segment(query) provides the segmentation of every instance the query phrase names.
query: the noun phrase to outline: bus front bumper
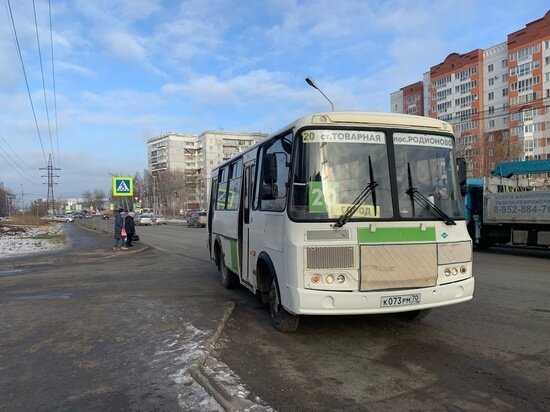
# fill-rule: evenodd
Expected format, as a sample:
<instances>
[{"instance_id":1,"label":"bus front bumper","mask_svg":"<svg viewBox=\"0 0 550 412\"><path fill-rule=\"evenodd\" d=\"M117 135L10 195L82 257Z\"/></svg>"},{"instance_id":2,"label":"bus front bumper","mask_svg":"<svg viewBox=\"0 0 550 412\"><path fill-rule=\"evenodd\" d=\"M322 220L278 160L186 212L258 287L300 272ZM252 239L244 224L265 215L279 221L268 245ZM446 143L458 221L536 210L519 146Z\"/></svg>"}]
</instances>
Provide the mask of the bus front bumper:
<instances>
[{"instance_id":1,"label":"bus front bumper","mask_svg":"<svg viewBox=\"0 0 550 412\"><path fill-rule=\"evenodd\" d=\"M363 292L324 291L298 288L289 288L290 305L284 308L291 313L298 315L337 315L370 314L392 313L419 310L449 305L467 301L473 299L474 283L474 276L467 279L453 283L433 287L402 290L394 290ZM410 302L417 299L419 294L419 303L401 304L397 303ZM383 307L383 302L387 305L392 302L397 304Z\"/></svg>"}]
</instances>

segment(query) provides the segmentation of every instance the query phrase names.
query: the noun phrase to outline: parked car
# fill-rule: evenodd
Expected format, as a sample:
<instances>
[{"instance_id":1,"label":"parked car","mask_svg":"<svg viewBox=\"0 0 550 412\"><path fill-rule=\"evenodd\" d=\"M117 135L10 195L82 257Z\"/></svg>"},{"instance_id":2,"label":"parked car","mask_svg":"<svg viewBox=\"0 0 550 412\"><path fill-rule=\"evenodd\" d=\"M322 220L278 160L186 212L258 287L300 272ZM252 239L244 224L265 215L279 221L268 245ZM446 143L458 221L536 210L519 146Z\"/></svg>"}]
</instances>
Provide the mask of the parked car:
<instances>
[{"instance_id":1,"label":"parked car","mask_svg":"<svg viewBox=\"0 0 550 412\"><path fill-rule=\"evenodd\" d=\"M151 225L155 224L155 219L154 215L150 214L142 214L135 217L135 224L138 225L147 225L151 226Z\"/></svg>"},{"instance_id":2,"label":"parked car","mask_svg":"<svg viewBox=\"0 0 550 412\"><path fill-rule=\"evenodd\" d=\"M164 224L165 225L167 224L167 220L165 216L161 215L154 215L155 223L158 225Z\"/></svg>"},{"instance_id":3,"label":"parked car","mask_svg":"<svg viewBox=\"0 0 550 412\"><path fill-rule=\"evenodd\" d=\"M195 227L205 227L207 222L207 212L205 211L198 211L196 212L195 212L189 217L187 221L188 227L194 226Z\"/></svg>"},{"instance_id":4,"label":"parked car","mask_svg":"<svg viewBox=\"0 0 550 412\"><path fill-rule=\"evenodd\" d=\"M103 220L107 220L111 218L110 217L108 214L103 214L102 217Z\"/></svg>"},{"instance_id":5,"label":"parked car","mask_svg":"<svg viewBox=\"0 0 550 412\"><path fill-rule=\"evenodd\" d=\"M74 218L70 216L62 215L55 215L50 217L50 220L57 222L74 222Z\"/></svg>"}]
</instances>

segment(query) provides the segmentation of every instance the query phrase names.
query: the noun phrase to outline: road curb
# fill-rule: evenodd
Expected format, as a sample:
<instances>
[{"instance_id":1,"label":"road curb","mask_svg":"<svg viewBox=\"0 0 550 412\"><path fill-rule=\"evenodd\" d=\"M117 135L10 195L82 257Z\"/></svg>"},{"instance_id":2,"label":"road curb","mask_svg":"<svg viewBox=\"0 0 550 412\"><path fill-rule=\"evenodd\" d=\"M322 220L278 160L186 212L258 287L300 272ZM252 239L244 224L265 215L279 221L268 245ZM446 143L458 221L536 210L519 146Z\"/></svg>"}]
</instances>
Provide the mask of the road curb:
<instances>
[{"instance_id":1,"label":"road curb","mask_svg":"<svg viewBox=\"0 0 550 412\"><path fill-rule=\"evenodd\" d=\"M223 387L217 383L214 377L205 370L204 365L207 359L211 354L224 329L227 322L235 309L235 303L231 302L228 308L225 310L220 323L216 331L205 343L205 351L196 359L192 363L189 367L189 371L191 375L226 411L231 412L249 410L255 404L250 401L233 396Z\"/></svg>"}]
</instances>

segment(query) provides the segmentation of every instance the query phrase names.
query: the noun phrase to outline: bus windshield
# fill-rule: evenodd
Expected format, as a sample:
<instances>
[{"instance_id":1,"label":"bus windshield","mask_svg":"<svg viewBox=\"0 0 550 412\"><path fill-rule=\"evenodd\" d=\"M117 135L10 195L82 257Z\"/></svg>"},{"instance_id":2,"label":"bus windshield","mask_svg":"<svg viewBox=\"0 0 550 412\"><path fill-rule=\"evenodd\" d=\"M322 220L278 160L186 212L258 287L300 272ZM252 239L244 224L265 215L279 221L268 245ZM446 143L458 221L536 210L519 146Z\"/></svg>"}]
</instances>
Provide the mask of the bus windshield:
<instances>
[{"instance_id":1,"label":"bus windshield","mask_svg":"<svg viewBox=\"0 0 550 412\"><path fill-rule=\"evenodd\" d=\"M377 184L374 190L356 210L351 219L370 219L391 218L393 214L388 160L385 133L379 131L339 130L307 130L302 132L298 144L296 154L293 187L291 194L289 213L290 217L297 220L310 220L337 219L352 207L354 201L371 182L371 176Z\"/></svg>"},{"instance_id":2,"label":"bus windshield","mask_svg":"<svg viewBox=\"0 0 550 412\"><path fill-rule=\"evenodd\" d=\"M393 140L394 144L399 213L400 217L412 217L430 219L438 216L434 207L438 208L451 218L463 218L463 208L456 178L456 171L453 153L453 143L452 138L444 136L408 133L394 133ZM414 192L421 194L416 197ZM426 197L429 203L422 199Z\"/></svg>"},{"instance_id":3,"label":"bus windshield","mask_svg":"<svg viewBox=\"0 0 550 412\"><path fill-rule=\"evenodd\" d=\"M350 130L307 130L302 132L298 141L289 211L289 216L296 220L337 220L350 209L359 195L370 185L374 187L352 216L350 220L369 220L399 218L403 219L450 220L463 217L463 211L456 176L452 138L448 136L396 132L392 134L380 131ZM395 163L388 161L388 139L392 139L395 156ZM392 189L390 168L395 170L394 193ZM392 193L397 195L396 203L392 201Z\"/></svg>"}]
</instances>

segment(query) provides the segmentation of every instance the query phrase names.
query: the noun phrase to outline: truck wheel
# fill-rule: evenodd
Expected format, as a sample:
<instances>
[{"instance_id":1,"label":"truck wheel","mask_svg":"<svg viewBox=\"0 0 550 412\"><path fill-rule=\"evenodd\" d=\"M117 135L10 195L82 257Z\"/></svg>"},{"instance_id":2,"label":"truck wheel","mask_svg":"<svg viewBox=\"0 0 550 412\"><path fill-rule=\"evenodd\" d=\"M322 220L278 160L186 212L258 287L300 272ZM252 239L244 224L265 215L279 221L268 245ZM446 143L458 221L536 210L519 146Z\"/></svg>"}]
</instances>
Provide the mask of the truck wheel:
<instances>
[{"instance_id":1,"label":"truck wheel","mask_svg":"<svg viewBox=\"0 0 550 412\"><path fill-rule=\"evenodd\" d=\"M293 332L297 330L299 323L300 317L296 315L293 315L286 311L281 304L279 290L276 278L274 276L273 278L269 292L269 305L271 322L276 329L282 332Z\"/></svg>"},{"instance_id":2,"label":"truck wheel","mask_svg":"<svg viewBox=\"0 0 550 412\"><path fill-rule=\"evenodd\" d=\"M224 287L228 289L232 289L239 285L239 281L237 275L230 270L229 270L225 264L223 257L221 257L220 265L221 267L221 280Z\"/></svg>"},{"instance_id":3,"label":"truck wheel","mask_svg":"<svg viewBox=\"0 0 550 412\"><path fill-rule=\"evenodd\" d=\"M418 321L424 319L431 311L431 309L424 309L422 310L418 310L399 313L398 314L399 317L404 320L409 321Z\"/></svg>"}]
</instances>

